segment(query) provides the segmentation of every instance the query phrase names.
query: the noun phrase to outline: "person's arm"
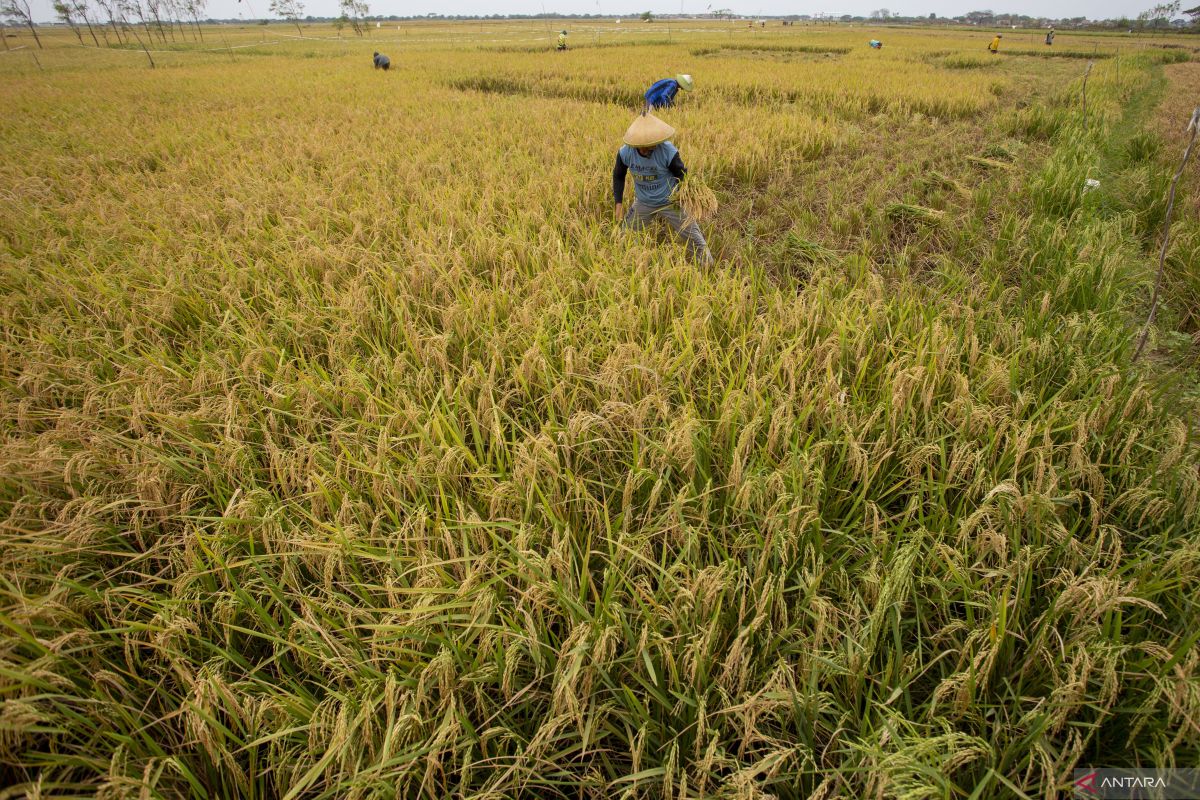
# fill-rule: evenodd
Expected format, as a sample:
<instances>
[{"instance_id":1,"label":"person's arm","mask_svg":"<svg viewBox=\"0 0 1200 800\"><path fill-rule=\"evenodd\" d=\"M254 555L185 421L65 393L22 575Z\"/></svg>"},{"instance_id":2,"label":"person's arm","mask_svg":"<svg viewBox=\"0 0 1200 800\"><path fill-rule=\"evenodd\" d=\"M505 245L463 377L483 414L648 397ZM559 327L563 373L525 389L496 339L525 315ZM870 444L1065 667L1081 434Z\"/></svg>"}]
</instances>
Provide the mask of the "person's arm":
<instances>
[{"instance_id":1,"label":"person's arm","mask_svg":"<svg viewBox=\"0 0 1200 800\"><path fill-rule=\"evenodd\" d=\"M687 169L682 161L680 155L677 151L668 165L668 170L672 176L679 180L683 180L687 173Z\"/></svg>"},{"instance_id":2,"label":"person's arm","mask_svg":"<svg viewBox=\"0 0 1200 800\"><path fill-rule=\"evenodd\" d=\"M621 219L623 208L623 198L625 182L628 169L618 151L613 171L613 184L614 212L617 219Z\"/></svg>"}]
</instances>

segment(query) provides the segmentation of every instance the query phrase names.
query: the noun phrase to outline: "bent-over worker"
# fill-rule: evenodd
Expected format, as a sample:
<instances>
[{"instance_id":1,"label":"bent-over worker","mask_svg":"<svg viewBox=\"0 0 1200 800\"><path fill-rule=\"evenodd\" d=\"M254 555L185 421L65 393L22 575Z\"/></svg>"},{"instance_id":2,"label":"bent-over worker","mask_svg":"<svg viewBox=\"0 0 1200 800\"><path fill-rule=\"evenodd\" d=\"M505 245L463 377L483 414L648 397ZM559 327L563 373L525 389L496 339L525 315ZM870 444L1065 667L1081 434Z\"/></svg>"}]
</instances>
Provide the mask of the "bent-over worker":
<instances>
[{"instance_id":1,"label":"bent-over worker","mask_svg":"<svg viewBox=\"0 0 1200 800\"><path fill-rule=\"evenodd\" d=\"M694 85L692 77L687 74L680 74L672 78L664 78L651 85L644 95L646 106L651 109L671 107L679 90L691 91Z\"/></svg>"},{"instance_id":2,"label":"bent-over worker","mask_svg":"<svg viewBox=\"0 0 1200 800\"><path fill-rule=\"evenodd\" d=\"M998 51L1002 37L1002 34L996 34L995 36L988 46L987 50L988 49L990 53L994 54L998 53Z\"/></svg>"},{"instance_id":3,"label":"bent-over worker","mask_svg":"<svg viewBox=\"0 0 1200 800\"><path fill-rule=\"evenodd\" d=\"M669 140L676 130L648 112L642 112L624 134L624 145L619 149L613 171L614 216L627 229L639 230L655 219L662 220L684 241L691 256L705 264L711 264L714 259L696 222L685 218L682 210L671 198L674 189L687 173L678 150ZM634 199L627 212L622 212L626 173L633 173Z\"/></svg>"},{"instance_id":4,"label":"bent-over worker","mask_svg":"<svg viewBox=\"0 0 1200 800\"><path fill-rule=\"evenodd\" d=\"M386 71L390 69L390 61L389 57L376 51L373 55L374 69L382 69Z\"/></svg>"}]
</instances>

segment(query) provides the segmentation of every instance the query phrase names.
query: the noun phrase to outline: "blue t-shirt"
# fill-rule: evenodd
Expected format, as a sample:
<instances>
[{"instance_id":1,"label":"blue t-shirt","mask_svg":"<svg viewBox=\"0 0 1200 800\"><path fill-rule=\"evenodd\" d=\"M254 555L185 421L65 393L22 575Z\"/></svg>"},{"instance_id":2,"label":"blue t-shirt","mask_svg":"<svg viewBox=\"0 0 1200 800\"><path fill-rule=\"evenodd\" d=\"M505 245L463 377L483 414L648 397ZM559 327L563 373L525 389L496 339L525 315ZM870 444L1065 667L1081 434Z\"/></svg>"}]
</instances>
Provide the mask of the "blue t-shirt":
<instances>
[{"instance_id":1,"label":"blue t-shirt","mask_svg":"<svg viewBox=\"0 0 1200 800\"><path fill-rule=\"evenodd\" d=\"M670 107L673 103L674 99L680 88L680 84L676 80L669 78L665 78L654 83L646 92L644 96L648 105L652 108Z\"/></svg>"},{"instance_id":2,"label":"blue t-shirt","mask_svg":"<svg viewBox=\"0 0 1200 800\"><path fill-rule=\"evenodd\" d=\"M668 140L656 146L647 158L638 153L636 149L628 145L623 145L619 151L619 156L632 176L635 196L642 204L653 207L665 206L669 203L671 194L678 181L667 168L679 150Z\"/></svg>"}]
</instances>

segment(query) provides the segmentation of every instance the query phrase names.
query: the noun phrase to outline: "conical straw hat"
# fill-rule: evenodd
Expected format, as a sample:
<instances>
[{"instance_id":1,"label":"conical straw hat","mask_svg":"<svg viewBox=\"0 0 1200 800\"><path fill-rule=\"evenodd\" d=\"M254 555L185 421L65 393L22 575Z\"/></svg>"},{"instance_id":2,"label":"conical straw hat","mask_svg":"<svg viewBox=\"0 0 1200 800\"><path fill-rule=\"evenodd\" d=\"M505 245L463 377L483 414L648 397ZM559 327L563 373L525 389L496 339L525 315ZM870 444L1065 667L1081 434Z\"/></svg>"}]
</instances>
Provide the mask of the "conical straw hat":
<instances>
[{"instance_id":1,"label":"conical straw hat","mask_svg":"<svg viewBox=\"0 0 1200 800\"><path fill-rule=\"evenodd\" d=\"M638 115L625 133L623 141L633 147L653 147L672 137L676 132L674 128L649 112Z\"/></svg>"}]
</instances>

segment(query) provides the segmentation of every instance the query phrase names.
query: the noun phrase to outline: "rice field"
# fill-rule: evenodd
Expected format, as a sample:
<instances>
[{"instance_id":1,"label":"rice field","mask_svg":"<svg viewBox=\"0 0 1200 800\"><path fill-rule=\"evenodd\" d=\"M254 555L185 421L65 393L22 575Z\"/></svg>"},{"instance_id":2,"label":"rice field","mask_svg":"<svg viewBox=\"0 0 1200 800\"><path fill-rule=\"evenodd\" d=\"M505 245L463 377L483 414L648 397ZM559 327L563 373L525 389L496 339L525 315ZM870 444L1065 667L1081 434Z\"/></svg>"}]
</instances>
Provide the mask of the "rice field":
<instances>
[{"instance_id":1,"label":"rice field","mask_svg":"<svg viewBox=\"0 0 1200 800\"><path fill-rule=\"evenodd\" d=\"M561 22L384 23L360 38L328 26L222 26L106 48L83 47L68 30L10 37L0 62L0 798L217 798L1056 798L1069 793L1074 768L1200 764L1200 336L1194 176L1185 182L1150 356L1132 359L1154 276L1167 184L1181 157L1195 55L1191 40L1062 33L1049 53L1038 31L1012 31L992 57L986 31L568 21L570 51L552 52ZM620 232L611 213L612 158L648 84L683 71L697 86L668 111L717 264L703 267L669 236ZM375 49L392 57L389 73L370 68Z\"/></svg>"}]
</instances>

